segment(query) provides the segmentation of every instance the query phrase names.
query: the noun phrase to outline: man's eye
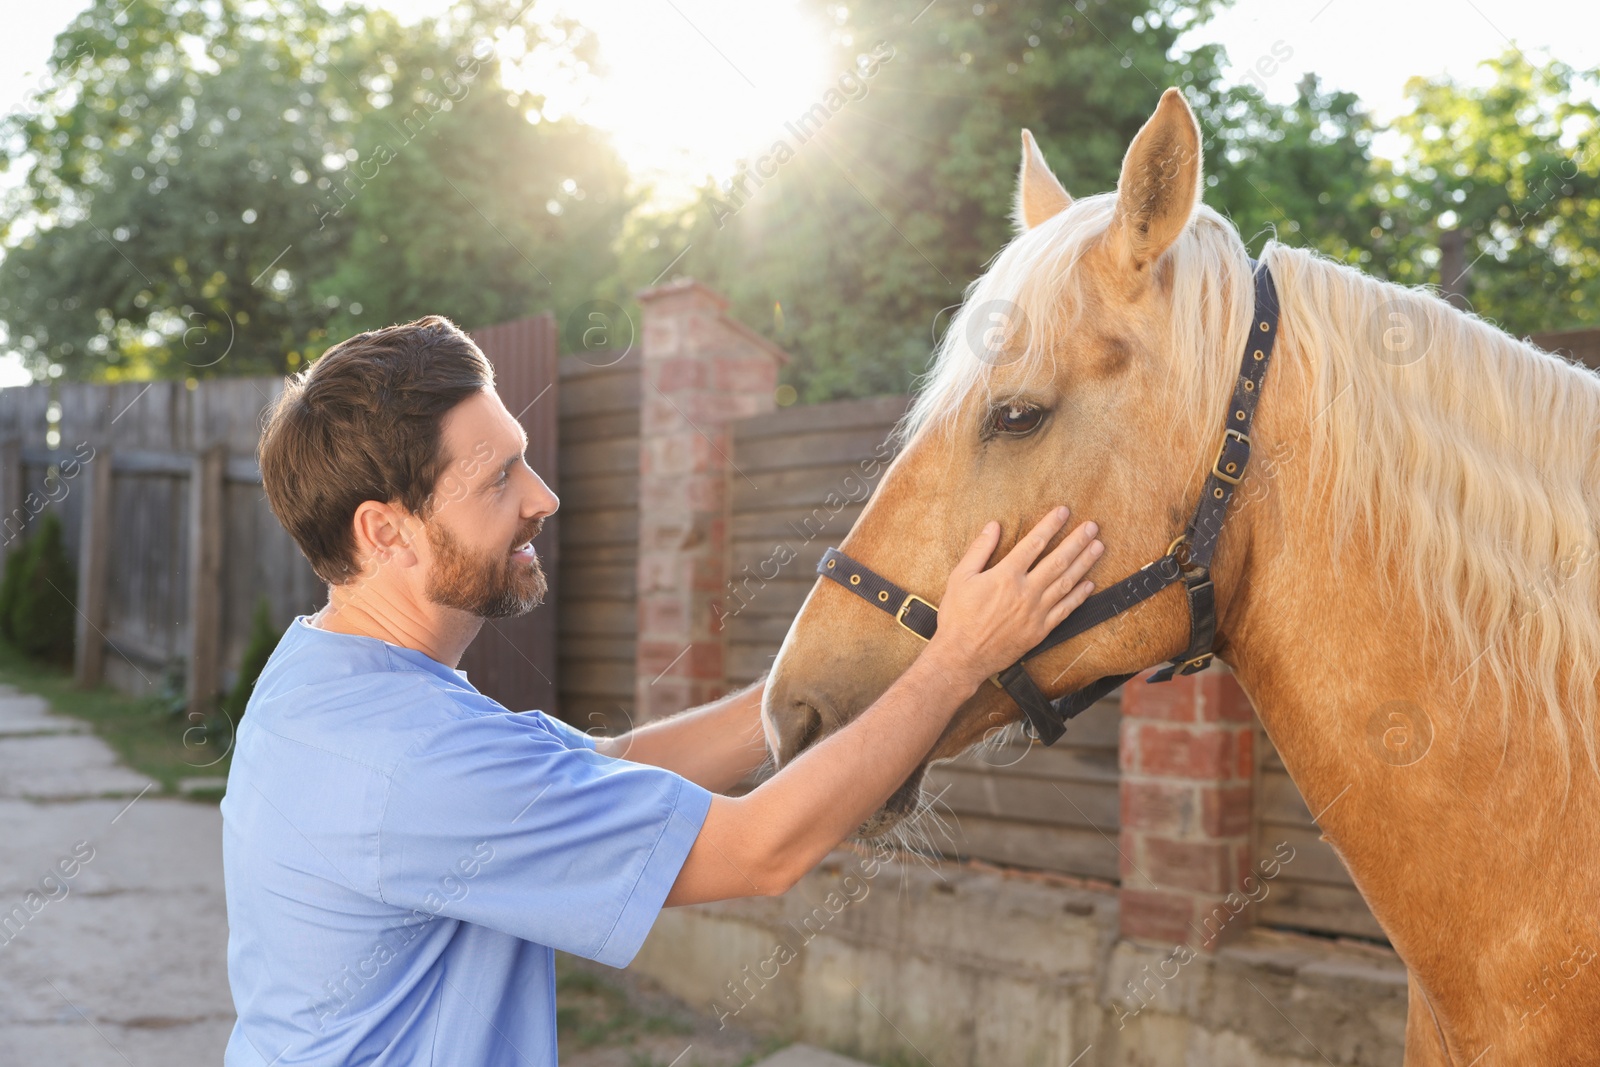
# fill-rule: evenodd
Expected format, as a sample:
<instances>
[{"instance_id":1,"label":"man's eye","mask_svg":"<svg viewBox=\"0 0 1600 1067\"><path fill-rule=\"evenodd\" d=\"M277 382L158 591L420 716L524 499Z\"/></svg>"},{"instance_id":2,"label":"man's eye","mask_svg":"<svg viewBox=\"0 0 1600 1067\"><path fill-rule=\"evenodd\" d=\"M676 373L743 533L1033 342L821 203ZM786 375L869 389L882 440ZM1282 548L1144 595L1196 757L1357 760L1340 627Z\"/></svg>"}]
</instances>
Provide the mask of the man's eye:
<instances>
[{"instance_id":1,"label":"man's eye","mask_svg":"<svg viewBox=\"0 0 1600 1067\"><path fill-rule=\"evenodd\" d=\"M991 427L995 432L1015 436L1025 435L1035 430L1043 419L1044 409L1030 405L1018 403L1001 406L995 409L991 417Z\"/></svg>"}]
</instances>

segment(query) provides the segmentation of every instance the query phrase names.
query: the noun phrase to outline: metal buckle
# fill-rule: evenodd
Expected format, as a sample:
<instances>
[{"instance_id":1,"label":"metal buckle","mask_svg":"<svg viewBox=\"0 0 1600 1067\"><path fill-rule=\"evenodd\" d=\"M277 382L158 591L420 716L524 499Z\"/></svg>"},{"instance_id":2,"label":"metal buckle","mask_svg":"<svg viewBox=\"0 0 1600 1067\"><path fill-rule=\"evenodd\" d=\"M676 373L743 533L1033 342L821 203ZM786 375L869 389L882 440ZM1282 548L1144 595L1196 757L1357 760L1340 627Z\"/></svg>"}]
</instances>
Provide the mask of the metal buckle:
<instances>
[{"instance_id":1,"label":"metal buckle","mask_svg":"<svg viewBox=\"0 0 1600 1067\"><path fill-rule=\"evenodd\" d=\"M1230 475L1220 470L1219 465L1226 449L1227 437L1231 435L1244 444L1248 450L1251 444L1250 437L1230 427L1225 429L1224 440L1214 461L1211 473L1220 479L1232 485L1238 485L1242 479L1243 475L1242 471L1238 476Z\"/></svg>"},{"instance_id":2,"label":"metal buckle","mask_svg":"<svg viewBox=\"0 0 1600 1067\"><path fill-rule=\"evenodd\" d=\"M1205 668L1213 658L1214 653L1207 652L1182 663L1176 673L1187 675Z\"/></svg>"},{"instance_id":3,"label":"metal buckle","mask_svg":"<svg viewBox=\"0 0 1600 1067\"><path fill-rule=\"evenodd\" d=\"M1187 569L1187 558L1188 554L1186 545L1187 539L1187 533L1178 535L1169 545L1165 554L1173 557L1181 569ZM1180 558L1175 554L1180 545L1185 545L1184 558Z\"/></svg>"},{"instance_id":4,"label":"metal buckle","mask_svg":"<svg viewBox=\"0 0 1600 1067\"><path fill-rule=\"evenodd\" d=\"M894 616L896 622L905 629L924 641L929 640L906 624L903 620L904 615L914 600L920 602L937 613L937 606L915 594L908 594Z\"/></svg>"}]
</instances>

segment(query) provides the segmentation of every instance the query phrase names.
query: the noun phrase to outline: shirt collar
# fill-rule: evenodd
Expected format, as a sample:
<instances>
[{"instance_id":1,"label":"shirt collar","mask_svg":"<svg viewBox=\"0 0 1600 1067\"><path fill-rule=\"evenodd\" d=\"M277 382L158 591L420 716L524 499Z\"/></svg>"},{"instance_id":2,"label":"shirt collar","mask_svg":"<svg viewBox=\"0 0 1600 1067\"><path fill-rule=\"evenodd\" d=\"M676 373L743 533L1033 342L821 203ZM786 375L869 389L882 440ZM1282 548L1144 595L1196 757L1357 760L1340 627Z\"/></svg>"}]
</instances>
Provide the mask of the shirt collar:
<instances>
[{"instance_id":1,"label":"shirt collar","mask_svg":"<svg viewBox=\"0 0 1600 1067\"><path fill-rule=\"evenodd\" d=\"M450 667L415 649L395 644L378 638L328 630L312 625L310 615L300 615L295 618L292 625L299 628L303 637L311 637L318 640L332 639L338 641L357 643L363 648L371 652L399 658L406 663L426 671L454 684L464 684L473 689L465 671Z\"/></svg>"}]
</instances>

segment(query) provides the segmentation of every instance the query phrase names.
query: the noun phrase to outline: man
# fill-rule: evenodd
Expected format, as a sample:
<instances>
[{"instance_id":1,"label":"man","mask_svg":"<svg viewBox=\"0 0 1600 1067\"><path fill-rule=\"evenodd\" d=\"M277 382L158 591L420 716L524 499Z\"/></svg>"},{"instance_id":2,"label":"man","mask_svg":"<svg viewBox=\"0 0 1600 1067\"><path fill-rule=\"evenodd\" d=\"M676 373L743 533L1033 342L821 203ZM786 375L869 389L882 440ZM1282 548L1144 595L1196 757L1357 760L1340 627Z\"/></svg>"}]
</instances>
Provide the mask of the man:
<instances>
[{"instance_id":1,"label":"man","mask_svg":"<svg viewBox=\"0 0 1600 1067\"><path fill-rule=\"evenodd\" d=\"M292 378L269 414L258 453L268 503L330 590L325 608L294 620L259 677L242 721L223 808L230 981L238 1015L224 1061L231 1067L351 1064L555 1065L554 948L620 967L631 961L662 907L785 892L879 807L925 755L959 705L1084 600L1090 585L1080 580L1100 551L1086 523L1039 559L1067 516L1057 508L992 569L983 569L999 541L999 524L990 523L949 580L934 641L875 705L743 797L720 796L766 759L760 685L617 737L595 738L538 711L514 713L478 693L456 665L486 618L517 616L539 605L547 584L530 541L560 502L525 461L526 435L495 394L490 363L448 320L433 316L349 338Z\"/></svg>"}]
</instances>

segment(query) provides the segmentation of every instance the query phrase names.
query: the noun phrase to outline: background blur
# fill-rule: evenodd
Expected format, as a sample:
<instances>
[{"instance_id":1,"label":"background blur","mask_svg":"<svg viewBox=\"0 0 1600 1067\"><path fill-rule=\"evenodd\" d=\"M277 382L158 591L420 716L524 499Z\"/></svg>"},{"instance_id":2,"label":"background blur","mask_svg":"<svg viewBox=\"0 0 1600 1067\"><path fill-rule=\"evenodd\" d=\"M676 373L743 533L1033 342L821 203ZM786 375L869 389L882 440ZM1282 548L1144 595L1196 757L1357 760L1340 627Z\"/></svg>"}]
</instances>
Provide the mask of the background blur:
<instances>
[{"instance_id":1,"label":"background blur","mask_svg":"<svg viewBox=\"0 0 1600 1067\"><path fill-rule=\"evenodd\" d=\"M436 311L473 326L551 310L561 323L591 299L633 309L632 294L653 281L689 274L731 297L734 313L788 351L778 403L905 391L967 284L1007 239L1019 127L1030 127L1072 193L1110 189L1125 146L1166 85L1184 86L1207 134L1207 202L1232 217L1255 250L1273 231L1398 281L1434 283L1516 334L1593 324L1600 287L1600 155L1593 151L1600 42L1582 5L1542 0L1272 2L861 0L627 0L394 0L357 4L301 0L42 0L10 13L0 56L4 154L0 208L0 381L192 377L289 372L350 333Z\"/></svg>"}]
</instances>

